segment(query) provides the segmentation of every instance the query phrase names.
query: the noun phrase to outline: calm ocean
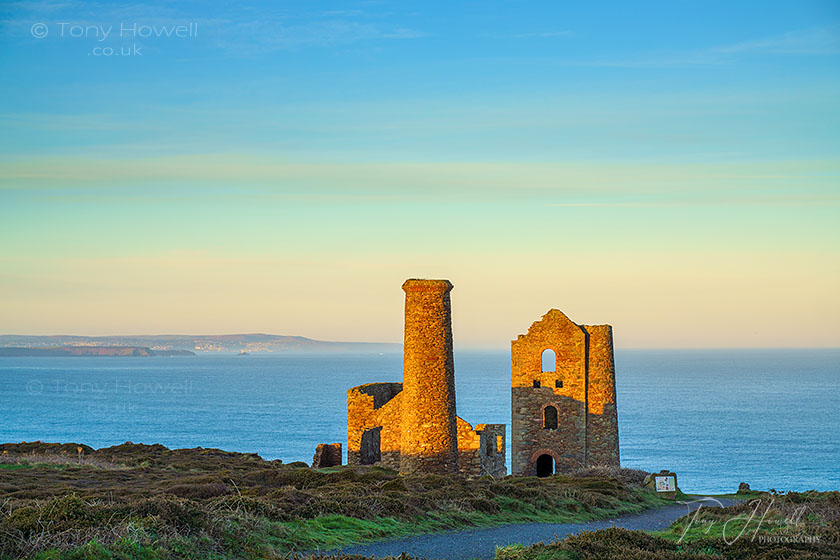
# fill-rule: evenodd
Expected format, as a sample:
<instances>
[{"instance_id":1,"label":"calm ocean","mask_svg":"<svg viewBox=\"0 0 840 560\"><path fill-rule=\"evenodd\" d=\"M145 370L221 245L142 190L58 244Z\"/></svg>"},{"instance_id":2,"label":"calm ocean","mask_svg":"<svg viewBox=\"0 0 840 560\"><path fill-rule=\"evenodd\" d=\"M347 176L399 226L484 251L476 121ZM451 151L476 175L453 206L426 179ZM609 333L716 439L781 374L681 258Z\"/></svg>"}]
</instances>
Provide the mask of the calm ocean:
<instances>
[{"instance_id":1,"label":"calm ocean","mask_svg":"<svg viewBox=\"0 0 840 560\"><path fill-rule=\"evenodd\" d=\"M372 355L207 356L164 358L0 358L0 442L34 441L79 442L99 447L126 442L161 443L171 448L201 446L256 453L267 459L310 461L317 442L346 442L346 389L366 382L401 380L401 354ZM621 465L651 471L670 469L678 473L680 487L689 492L731 492L744 480L757 489L798 490L840 490L840 349L824 350L618 350L616 354ZM456 354L457 404L459 415L472 423L510 423L509 358L508 352L464 352Z\"/></svg>"}]
</instances>

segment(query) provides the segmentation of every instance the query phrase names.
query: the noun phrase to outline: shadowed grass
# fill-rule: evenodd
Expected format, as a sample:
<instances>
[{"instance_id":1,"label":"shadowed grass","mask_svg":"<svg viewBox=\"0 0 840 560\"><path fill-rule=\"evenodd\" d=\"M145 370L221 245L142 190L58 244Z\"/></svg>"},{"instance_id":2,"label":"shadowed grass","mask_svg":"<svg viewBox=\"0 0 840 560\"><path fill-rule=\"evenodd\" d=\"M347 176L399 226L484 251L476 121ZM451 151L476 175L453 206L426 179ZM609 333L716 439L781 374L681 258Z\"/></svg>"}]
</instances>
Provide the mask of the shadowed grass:
<instances>
[{"instance_id":1,"label":"shadowed grass","mask_svg":"<svg viewBox=\"0 0 840 560\"><path fill-rule=\"evenodd\" d=\"M354 543L473 526L481 527L520 522L576 522L638 511L666 502L638 485L645 473L620 469L545 478L521 477L467 479L455 476L401 476L384 468L344 467L316 470L262 459L257 456L203 448L174 450L159 446L126 444L97 450L87 449L80 457L76 444L2 444L5 469L0 469L0 553L6 557L77 558L168 557L203 558L275 558L296 550L326 549Z\"/></svg>"}]
</instances>

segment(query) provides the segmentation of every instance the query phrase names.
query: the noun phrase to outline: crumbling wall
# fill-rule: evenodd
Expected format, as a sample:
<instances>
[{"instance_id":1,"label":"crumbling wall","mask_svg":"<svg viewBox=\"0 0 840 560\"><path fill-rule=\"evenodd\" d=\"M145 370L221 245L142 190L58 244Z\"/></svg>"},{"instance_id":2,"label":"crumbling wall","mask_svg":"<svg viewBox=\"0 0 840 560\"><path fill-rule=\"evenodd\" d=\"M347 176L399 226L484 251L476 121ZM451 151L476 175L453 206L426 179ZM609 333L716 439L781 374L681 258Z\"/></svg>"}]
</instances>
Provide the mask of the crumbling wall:
<instances>
[{"instance_id":1,"label":"crumbling wall","mask_svg":"<svg viewBox=\"0 0 840 560\"><path fill-rule=\"evenodd\" d=\"M558 310L552 309L540 320L531 325L526 335L520 335L511 345L512 465L512 474L536 475L536 462L541 455L552 456L557 473L595 464L618 464L618 440L611 328L607 326L582 326L574 323ZM556 357L555 367L543 372L542 355L544 350L552 350ZM551 416L557 418L556 426L546 422L547 407L552 407Z\"/></svg>"},{"instance_id":2,"label":"crumbling wall","mask_svg":"<svg viewBox=\"0 0 840 560\"><path fill-rule=\"evenodd\" d=\"M502 477L506 475L506 465L505 424L479 424L474 427L458 416L457 420L458 434L458 472L463 475L475 477L489 475L495 477Z\"/></svg>"},{"instance_id":3,"label":"crumbling wall","mask_svg":"<svg viewBox=\"0 0 840 560\"><path fill-rule=\"evenodd\" d=\"M336 466L340 466L342 463L342 447L341 443L333 443L331 444L318 444L315 453L313 457L312 468L324 468Z\"/></svg>"},{"instance_id":4,"label":"crumbling wall","mask_svg":"<svg viewBox=\"0 0 840 560\"><path fill-rule=\"evenodd\" d=\"M400 449L402 410L402 383L372 383L348 389L347 394L347 409L348 465L373 464L397 470L400 465ZM378 454L369 448L378 443ZM377 455L378 459L371 461L371 454ZM363 439L366 444L363 452Z\"/></svg>"},{"instance_id":5,"label":"crumbling wall","mask_svg":"<svg viewBox=\"0 0 840 560\"><path fill-rule=\"evenodd\" d=\"M458 472L468 476L480 476L481 470L481 460L480 453L481 437L479 433L475 432L471 424L458 417L457 422Z\"/></svg>"},{"instance_id":6,"label":"crumbling wall","mask_svg":"<svg viewBox=\"0 0 840 560\"><path fill-rule=\"evenodd\" d=\"M505 440L506 424L478 424L474 429L480 436L480 475L488 475L498 478L504 477L507 473L506 462L506 442Z\"/></svg>"}]
</instances>

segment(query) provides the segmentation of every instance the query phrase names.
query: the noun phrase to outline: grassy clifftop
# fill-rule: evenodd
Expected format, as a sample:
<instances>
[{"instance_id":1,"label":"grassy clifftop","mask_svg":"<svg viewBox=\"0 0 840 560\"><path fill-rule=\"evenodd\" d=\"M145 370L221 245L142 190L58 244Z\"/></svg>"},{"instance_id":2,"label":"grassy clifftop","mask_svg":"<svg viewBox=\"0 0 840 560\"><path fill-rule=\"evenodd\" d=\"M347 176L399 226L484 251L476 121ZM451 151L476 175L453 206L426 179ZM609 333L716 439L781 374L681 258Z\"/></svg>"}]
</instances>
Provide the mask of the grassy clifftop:
<instances>
[{"instance_id":1,"label":"grassy clifftop","mask_svg":"<svg viewBox=\"0 0 840 560\"><path fill-rule=\"evenodd\" d=\"M644 532L616 528L582 533L554 543L529 546L509 546L497 552L496 560L691 560L710 559L733 560L835 560L840 557L840 492L811 492L800 493L752 493L749 499L725 508L702 508L677 520L666 531Z\"/></svg>"},{"instance_id":2,"label":"grassy clifftop","mask_svg":"<svg viewBox=\"0 0 840 560\"><path fill-rule=\"evenodd\" d=\"M159 445L126 444L96 450L82 445L32 444L0 444L0 554L4 557L65 558L283 558L289 551L323 549L355 542L462 527L533 521L574 522L639 511L664 502L639 486L645 473L623 469L610 472L583 471L573 476L541 479L521 477L466 479L458 477L422 476L405 477L384 469L347 467L314 471L301 463L287 465L277 461L265 461L255 455L200 448L171 450Z\"/></svg>"}]
</instances>

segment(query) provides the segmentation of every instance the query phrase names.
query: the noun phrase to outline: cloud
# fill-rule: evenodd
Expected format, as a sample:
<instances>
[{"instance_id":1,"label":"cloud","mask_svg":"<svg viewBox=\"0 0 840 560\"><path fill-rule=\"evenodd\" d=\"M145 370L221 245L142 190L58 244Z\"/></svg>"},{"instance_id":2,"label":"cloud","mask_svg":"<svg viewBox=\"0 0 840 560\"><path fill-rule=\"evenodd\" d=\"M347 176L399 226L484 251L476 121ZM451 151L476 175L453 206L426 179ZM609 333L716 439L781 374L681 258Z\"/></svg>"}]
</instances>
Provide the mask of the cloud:
<instances>
[{"instance_id":1,"label":"cloud","mask_svg":"<svg viewBox=\"0 0 840 560\"><path fill-rule=\"evenodd\" d=\"M300 49L348 45L361 42L370 42L380 40L406 40L424 37L428 34L419 30L398 25L364 22L346 18L332 17L309 22L291 23L282 19L249 20L216 25L214 31L216 46L231 52L241 54L261 54L279 51L296 51Z\"/></svg>"},{"instance_id":2,"label":"cloud","mask_svg":"<svg viewBox=\"0 0 840 560\"><path fill-rule=\"evenodd\" d=\"M836 25L825 26L789 31L781 34L750 40L698 49L652 53L639 53L622 58L607 57L591 59L565 60L556 60L555 63L566 66L579 67L661 68L730 64L736 59L751 55L803 55L820 56L840 54L840 26Z\"/></svg>"},{"instance_id":3,"label":"cloud","mask_svg":"<svg viewBox=\"0 0 840 560\"><path fill-rule=\"evenodd\" d=\"M709 52L723 55L749 53L788 54L817 55L828 55L840 53L840 25L829 26L790 31L782 34L755 40L747 41L710 49Z\"/></svg>"},{"instance_id":4,"label":"cloud","mask_svg":"<svg viewBox=\"0 0 840 560\"><path fill-rule=\"evenodd\" d=\"M567 38L576 36L575 32L568 30L556 30L554 31L528 32L518 33L500 37L500 38L527 39L560 38Z\"/></svg>"},{"instance_id":5,"label":"cloud","mask_svg":"<svg viewBox=\"0 0 840 560\"><path fill-rule=\"evenodd\" d=\"M382 34L382 38L395 39L411 39L424 37L428 35L428 33L416 30L405 28L397 28L392 31L388 31Z\"/></svg>"},{"instance_id":6,"label":"cloud","mask_svg":"<svg viewBox=\"0 0 840 560\"><path fill-rule=\"evenodd\" d=\"M798 194L778 196L765 196L757 194L753 196L720 196L698 197L690 199L667 199L667 195L663 195L664 200L653 201L589 202L551 203L547 205L551 207L590 208L656 208L710 206L778 206L782 207L801 206L840 206L840 196L826 195Z\"/></svg>"},{"instance_id":7,"label":"cloud","mask_svg":"<svg viewBox=\"0 0 840 560\"><path fill-rule=\"evenodd\" d=\"M238 200L262 203L293 202L319 204L429 202L498 204L536 202L547 207L640 208L654 207L787 206L838 206L840 199L815 172L831 177L837 174L837 162L814 160L733 164L684 164L467 162L451 163L420 162L384 163L282 162L272 157L217 154L213 155L118 159L42 158L17 158L0 161L0 197L25 197L97 204L107 200Z\"/></svg>"}]
</instances>

